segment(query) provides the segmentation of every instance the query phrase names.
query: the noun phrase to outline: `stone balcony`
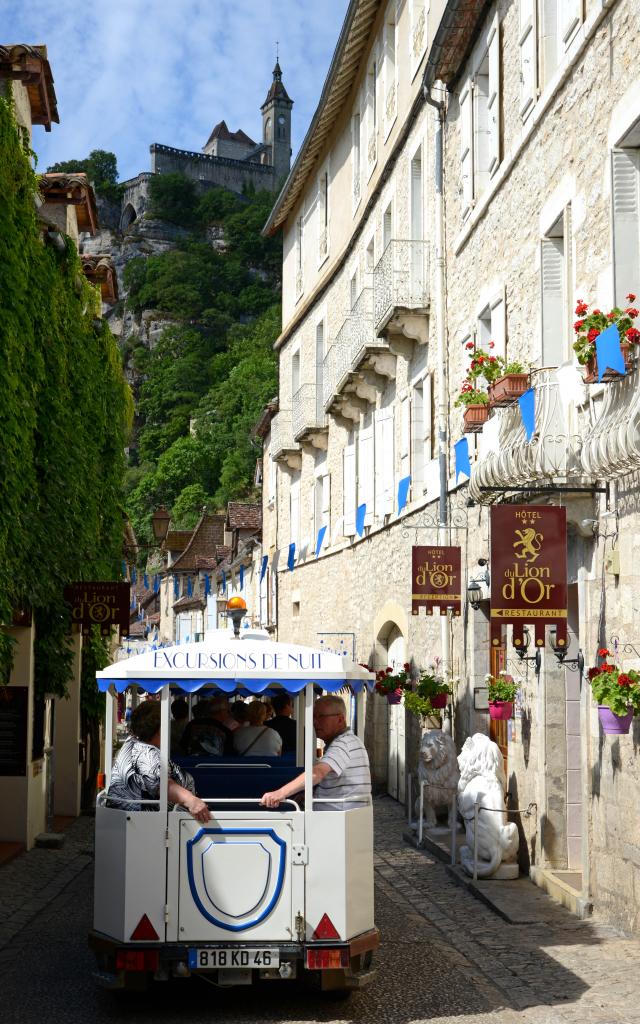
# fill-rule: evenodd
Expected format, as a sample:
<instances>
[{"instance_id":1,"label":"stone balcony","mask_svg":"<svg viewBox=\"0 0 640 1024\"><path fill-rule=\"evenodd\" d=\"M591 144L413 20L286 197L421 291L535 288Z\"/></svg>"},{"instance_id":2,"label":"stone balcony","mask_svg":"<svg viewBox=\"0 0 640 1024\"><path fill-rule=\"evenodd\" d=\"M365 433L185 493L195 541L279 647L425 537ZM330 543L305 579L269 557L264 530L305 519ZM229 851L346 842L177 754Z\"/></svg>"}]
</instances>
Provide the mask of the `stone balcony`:
<instances>
[{"instance_id":1,"label":"stone balcony","mask_svg":"<svg viewBox=\"0 0 640 1024\"><path fill-rule=\"evenodd\" d=\"M323 403L326 411L356 422L361 413L376 402L377 395L383 391L389 379L395 379L396 357L390 351L385 339L376 336L373 317L373 287L365 287L347 316L324 360L323 369Z\"/></svg>"},{"instance_id":2,"label":"stone balcony","mask_svg":"<svg viewBox=\"0 0 640 1024\"><path fill-rule=\"evenodd\" d=\"M629 372L620 379L604 384L588 403L582 406L580 421L582 440L580 459L584 474L607 481L619 478L631 472L640 470L640 367L638 354L634 354Z\"/></svg>"},{"instance_id":3,"label":"stone balcony","mask_svg":"<svg viewBox=\"0 0 640 1024\"><path fill-rule=\"evenodd\" d=\"M300 469L302 460L300 446L294 439L292 423L292 414L290 410L280 410L271 422L271 430L270 453L273 460L287 466L291 469Z\"/></svg>"},{"instance_id":4,"label":"stone balcony","mask_svg":"<svg viewBox=\"0 0 640 1024\"><path fill-rule=\"evenodd\" d=\"M375 331L378 336L389 335L399 335L424 344L427 339L427 315L429 311L429 266L428 243L423 241L393 239L388 245L373 271L373 291L374 299L373 314Z\"/></svg>"},{"instance_id":5,"label":"stone balcony","mask_svg":"<svg viewBox=\"0 0 640 1024\"><path fill-rule=\"evenodd\" d=\"M328 445L328 421L323 405L323 397L316 384L304 384L293 395L292 412L292 432L294 441L298 443L306 442L317 449L326 450Z\"/></svg>"},{"instance_id":6,"label":"stone balcony","mask_svg":"<svg viewBox=\"0 0 640 1024\"><path fill-rule=\"evenodd\" d=\"M469 496L478 504L491 504L503 493L511 490L542 490L547 487L592 488L594 477L583 465L581 454L583 443L579 428L576 401L584 392L580 372L571 365L559 368L544 368L532 372L532 385L535 390L535 429L531 440L527 441L518 401L507 407L495 410L480 434L478 455L472 467L469 488Z\"/></svg>"}]
</instances>

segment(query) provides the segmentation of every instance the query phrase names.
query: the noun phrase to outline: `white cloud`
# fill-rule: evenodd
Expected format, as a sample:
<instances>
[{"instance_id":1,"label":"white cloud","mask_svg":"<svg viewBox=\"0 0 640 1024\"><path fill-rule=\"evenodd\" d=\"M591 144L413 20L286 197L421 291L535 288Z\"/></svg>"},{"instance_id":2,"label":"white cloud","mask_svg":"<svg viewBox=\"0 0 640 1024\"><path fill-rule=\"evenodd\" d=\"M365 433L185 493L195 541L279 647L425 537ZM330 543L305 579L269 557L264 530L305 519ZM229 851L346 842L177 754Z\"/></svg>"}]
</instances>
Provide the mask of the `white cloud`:
<instances>
[{"instance_id":1,"label":"white cloud","mask_svg":"<svg viewBox=\"0 0 640 1024\"><path fill-rule=\"evenodd\" d=\"M348 0L324 0L320 3L306 3L299 0L114 0L86 9L69 0L52 5L46 0L3 0L4 42L46 43L54 78L61 123L47 135L41 127L34 128L34 145L41 169L59 160L85 157L94 147L115 151L122 179L149 168L149 144L156 142L199 151L215 123L224 118L232 130L241 128L257 141L261 138L260 108L270 84L277 38L285 86L293 101L293 146L295 155L315 109L346 10Z\"/></svg>"}]
</instances>

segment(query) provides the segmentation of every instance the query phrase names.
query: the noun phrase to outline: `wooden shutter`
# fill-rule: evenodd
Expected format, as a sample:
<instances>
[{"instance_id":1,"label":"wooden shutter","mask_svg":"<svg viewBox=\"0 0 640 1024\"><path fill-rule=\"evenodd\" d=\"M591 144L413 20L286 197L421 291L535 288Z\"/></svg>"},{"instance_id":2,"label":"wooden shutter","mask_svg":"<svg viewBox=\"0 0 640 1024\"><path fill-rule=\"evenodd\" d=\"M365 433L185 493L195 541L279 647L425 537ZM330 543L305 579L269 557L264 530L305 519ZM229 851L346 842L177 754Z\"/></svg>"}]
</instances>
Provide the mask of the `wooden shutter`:
<instances>
[{"instance_id":1,"label":"wooden shutter","mask_svg":"<svg viewBox=\"0 0 640 1024\"><path fill-rule=\"evenodd\" d=\"M370 525L373 519L374 503L374 436L373 415L370 411L364 415L358 438L358 455L357 466L358 490L357 505L366 504L365 525Z\"/></svg>"},{"instance_id":2,"label":"wooden shutter","mask_svg":"<svg viewBox=\"0 0 640 1024\"><path fill-rule=\"evenodd\" d=\"M460 107L460 122L461 148L460 169L462 193L462 213L464 218L473 206L474 190L474 180L473 125L473 92L471 79L467 79L461 90L459 103Z\"/></svg>"},{"instance_id":3,"label":"wooden shutter","mask_svg":"<svg viewBox=\"0 0 640 1024\"><path fill-rule=\"evenodd\" d=\"M564 315L563 284L564 250L563 239L543 239L541 245L542 323L542 366L557 366L563 361Z\"/></svg>"},{"instance_id":4,"label":"wooden shutter","mask_svg":"<svg viewBox=\"0 0 640 1024\"><path fill-rule=\"evenodd\" d=\"M630 292L636 294L640 292L640 211L639 196L640 174L640 149L622 149L612 151L613 244L614 261L615 304L623 308L626 304L625 296Z\"/></svg>"},{"instance_id":5,"label":"wooden shutter","mask_svg":"<svg viewBox=\"0 0 640 1024\"><path fill-rule=\"evenodd\" d=\"M489 142L489 173L493 175L500 162L501 106L500 71L501 71L500 30L499 17L496 13L488 38L489 88L488 94L487 111Z\"/></svg>"},{"instance_id":6,"label":"wooden shutter","mask_svg":"<svg viewBox=\"0 0 640 1024\"><path fill-rule=\"evenodd\" d=\"M520 0L520 34L519 38L520 60L521 94L520 115L524 119L537 99L538 75L537 0Z\"/></svg>"},{"instance_id":7,"label":"wooden shutter","mask_svg":"<svg viewBox=\"0 0 640 1024\"><path fill-rule=\"evenodd\" d=\"M355 532L356 494L356 449L353 430L351 431L343 453L343 510L344 522L343 531L345 536L352 536Z\"/></svg>"}]
</instances>

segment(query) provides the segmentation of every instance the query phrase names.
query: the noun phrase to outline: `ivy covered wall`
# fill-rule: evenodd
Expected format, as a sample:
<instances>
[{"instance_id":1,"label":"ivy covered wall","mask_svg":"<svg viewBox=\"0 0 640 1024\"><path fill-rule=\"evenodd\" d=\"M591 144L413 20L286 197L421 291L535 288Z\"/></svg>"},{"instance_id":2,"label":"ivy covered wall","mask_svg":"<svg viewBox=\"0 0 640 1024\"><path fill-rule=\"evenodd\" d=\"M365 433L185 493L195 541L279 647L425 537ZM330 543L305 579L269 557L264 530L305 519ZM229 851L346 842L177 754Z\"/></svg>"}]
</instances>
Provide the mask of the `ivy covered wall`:
<instances>
[{"instance_id":1,"label":"ivy covered wall","mask_svg":"<svg viewBox=\"0 0 640 1024\"><path fill-rule=\"evenodd\" d=\"M132 416L131 396L123 378L117 346L106 325L97 316L100 295L84 278L76 250L69 240L63 253L41 242L36 217L37 180L8 99L0 99L0 395L0 623L11 623L13 608L34 607L36 626L36 691L64 693L68 664L66 607L61 594L65 584L80 579L118 579L122 544L124 448ZM5 680L10 656L10 643L0 630L0 658Z\"/></svg>"}]
</instances>

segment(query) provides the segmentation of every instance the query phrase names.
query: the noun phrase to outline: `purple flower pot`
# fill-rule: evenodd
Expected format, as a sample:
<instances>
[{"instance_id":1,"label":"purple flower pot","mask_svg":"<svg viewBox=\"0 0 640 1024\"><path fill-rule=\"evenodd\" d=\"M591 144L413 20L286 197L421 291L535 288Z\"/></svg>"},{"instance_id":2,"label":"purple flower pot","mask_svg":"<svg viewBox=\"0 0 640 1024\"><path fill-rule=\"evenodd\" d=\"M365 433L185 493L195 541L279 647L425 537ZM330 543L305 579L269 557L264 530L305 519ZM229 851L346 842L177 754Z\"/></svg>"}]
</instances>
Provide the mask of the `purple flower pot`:
<instances>
[{"instance_id":1,"label":"purple flower pot","mask_svg":"<svg viewBox=\"0 0 640 1024\"><path fill-rule=\"evenodd\" d=\"M507 720L511 719L513 712L513 702L505 701L497 701L489 703L490 718L494 720Z\"/></svg>"},{"instance_id":2,"label":"purple flower pot","mask_svg":"<svg viewBox=\"0 0 640 1024\"><path fill-rule=\"evenodd\" d=\"M433 709L444 709L447 705L449 695L445 693L441 693L443 694L438 694L429 699Z\"/></svg>"},{"instance_id":3,"label":"purple flower pot","mask_svg":"<svg viewBox=\"0 0 640 1024\"><path fill-rule=\"evenodd\" d=\"M626 715L622 716L617 715L607 706L599 705L598 708L599 719L602 726L603 733L609 735L619 735L628 734L633 716L633 707L629 704L629 709Z\"/></svg>"},{"instance_id":4,"label":"purple flower pot","mask_svg":"<svg viewBox=\"0 0 640 1024\"><path fill-rule=\"evenodd\" d=\"M399 690L388 692L387 697L388 704L393 705L397 705L401 703L402 695L402 691L398 689Z\"/></svg>"}]
</instances>

